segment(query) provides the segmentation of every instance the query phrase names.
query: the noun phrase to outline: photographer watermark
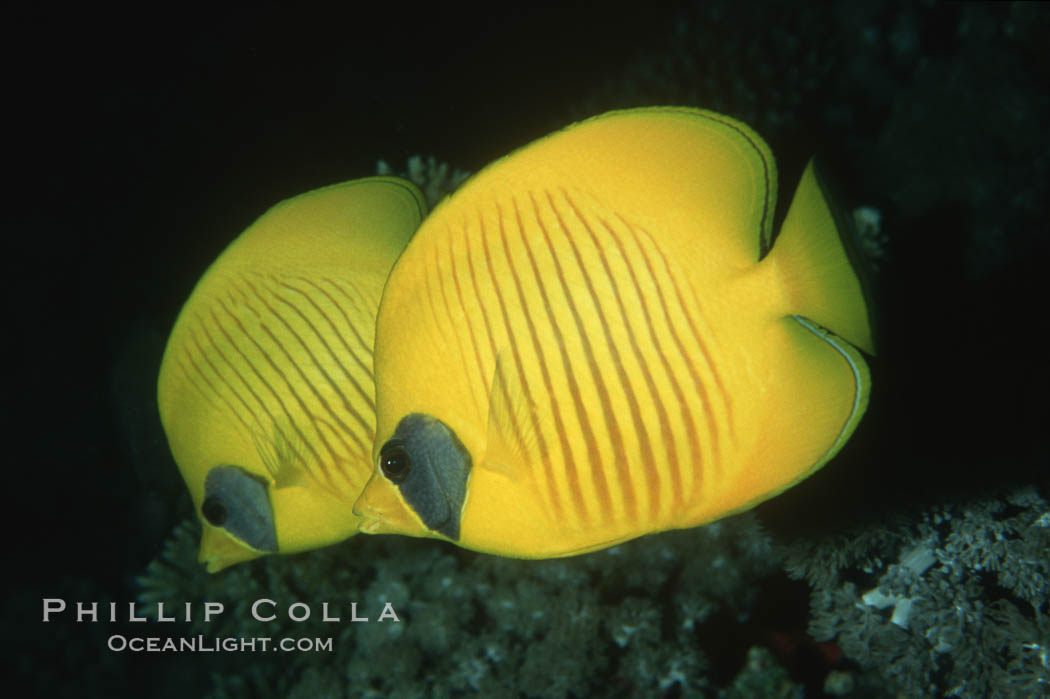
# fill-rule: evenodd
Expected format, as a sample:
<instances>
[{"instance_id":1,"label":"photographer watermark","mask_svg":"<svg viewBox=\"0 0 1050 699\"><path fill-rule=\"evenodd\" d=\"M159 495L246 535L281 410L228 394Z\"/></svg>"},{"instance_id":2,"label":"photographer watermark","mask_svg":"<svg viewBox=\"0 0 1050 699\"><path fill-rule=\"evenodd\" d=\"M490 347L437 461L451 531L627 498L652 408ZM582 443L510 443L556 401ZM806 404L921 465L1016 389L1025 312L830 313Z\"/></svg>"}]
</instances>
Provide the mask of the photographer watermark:
<instances>
[{"instance_id":1,"label":"photographer watermark","mask_svg":"<svg viewBox=\"0 0 1050 699\"><path fill-rule=\"evenodd\" d=\"M332 652L332 638L299 638L283 637L275 640L269 637L235 638L208 638L203 635L181 638L146 636L128 636L114 633L107 641L108 648L115 652L256 652L263 651L306 652ZM62 598L43 598L42 622L47 623L60 619L68 619L76 623L123 622L139 623L160 622L185 622L202 621L208 624L226 612L222 602L205 602L199 605L189 602L166 609L163 602L156 603L156 619L139 613L138 603L130 602L126 606L113 602L103 605L97 602L75 602L75 612ZM298 601L284 606L269 598L259 598L250 605L250 614L257 622L268 623L284 618L298 624L313 619L326 623L400 623L401 619L389 601L370 611L361 608L357 602L348 602L345 609L325 601L317 607Z\"/></svg>"}]
</instances>

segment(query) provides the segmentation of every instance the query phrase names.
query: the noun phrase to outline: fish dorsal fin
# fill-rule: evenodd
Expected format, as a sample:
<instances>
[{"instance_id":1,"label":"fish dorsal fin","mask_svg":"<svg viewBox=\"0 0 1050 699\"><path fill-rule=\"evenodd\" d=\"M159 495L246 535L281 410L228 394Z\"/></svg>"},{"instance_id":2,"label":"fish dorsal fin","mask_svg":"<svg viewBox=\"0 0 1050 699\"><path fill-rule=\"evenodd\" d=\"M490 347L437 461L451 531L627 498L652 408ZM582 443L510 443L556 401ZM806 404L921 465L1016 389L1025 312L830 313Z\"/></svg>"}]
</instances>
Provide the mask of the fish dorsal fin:
<instances>
[{"instance_id":1,"label":"fish dorsal fin","mask_svg":"<svg viewBox=\"0 0 1050 699\"><path fill-rule=\"evenodd\" d=\"M372 177L323 187L280 202L264 214L233 243L219 260L228 268L247 267L256 271L321 270L334 273L345 269L348 259L358 272L378 272L383 278L426 214L426 205L419 190L410 182L392 177Z\"/></svg>"},{"instance_id":2,"label":"fish dorsal fin","mask_svg":"<svg viewBox=\"0 0 1050 699\"><path fill-rule=\"evenodd\" d=\"M536 452L540 416L523 390L519 375L509 347L504 347L497 354L489 398L488 433L485 456L482 460L482 466L516 480L524 476L527 465Z\"/></svg>"},{"instance_id":3,"label":"fish dorsal fin","mask_svg":"<svg viewBox=\"0 0 1050 699\"><path fill-rule=\"evenodd\" d=\"M462 192L472 192L484 183L491 185L498 170L500 181L515 182L516 186L541 191L553 183L586 193L627 220L657 236L669 254L686 267L707 275L754 264L769 247L777 188L776 164L767 143L749 126L729 117L705 110L679 107L650 107L614 111L579 122L534 143L489 167L490 178L481 173Z\"/></svg>"}]
</instances>

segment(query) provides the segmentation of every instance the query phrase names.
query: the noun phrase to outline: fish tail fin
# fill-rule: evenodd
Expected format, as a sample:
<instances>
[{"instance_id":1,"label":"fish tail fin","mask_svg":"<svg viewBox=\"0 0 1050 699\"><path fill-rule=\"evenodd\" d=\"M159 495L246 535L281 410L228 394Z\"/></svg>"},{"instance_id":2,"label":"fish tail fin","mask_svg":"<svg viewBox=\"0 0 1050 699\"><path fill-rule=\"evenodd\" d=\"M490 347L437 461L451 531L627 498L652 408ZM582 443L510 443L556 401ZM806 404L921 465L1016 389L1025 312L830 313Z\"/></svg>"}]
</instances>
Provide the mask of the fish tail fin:
<instances>
[{"instance_id":1,"label":"fish tail fin","mask_svg":"<svg viewBox=\"0 0 1050 699\"><path fill-rule=\"evenodd\" d=\"M779 271L789 302L788 312L814 321L869 354L875 355L875 344L872 324L870 300L864 277L863 259L856 246L849 221L837 211L814 162L810 161L806 168L769 257Z\"/></svg>"}]
</instances>

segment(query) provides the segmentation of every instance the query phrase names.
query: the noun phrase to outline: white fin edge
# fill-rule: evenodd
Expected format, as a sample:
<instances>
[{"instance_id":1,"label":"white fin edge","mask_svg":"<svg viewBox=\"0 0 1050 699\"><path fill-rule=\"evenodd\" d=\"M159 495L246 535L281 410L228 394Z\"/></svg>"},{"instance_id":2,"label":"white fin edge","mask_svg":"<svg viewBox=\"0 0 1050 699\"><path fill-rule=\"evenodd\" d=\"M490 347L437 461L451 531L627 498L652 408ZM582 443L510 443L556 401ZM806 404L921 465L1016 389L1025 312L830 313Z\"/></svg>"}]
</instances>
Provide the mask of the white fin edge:
<instances>
[{"instance_id":1,"label":"white fin edge","mask_svg":"<svg viewBox=\"0 0 1050 699\"><path fill-rule=\"evenodd\" d=\"M821 327L798 315L790 316L814 335L834 348L846 361L853 373L855 389L853 403L851 411L838 435L830 447L814 464L814 468L821 466L833 457L845 443L854 430L865 408L864 393L864 377L868 374L866 366L862 369L858 361L859 357L853 355L855 350L847 343Z\"/></svg>"}]
</instances>

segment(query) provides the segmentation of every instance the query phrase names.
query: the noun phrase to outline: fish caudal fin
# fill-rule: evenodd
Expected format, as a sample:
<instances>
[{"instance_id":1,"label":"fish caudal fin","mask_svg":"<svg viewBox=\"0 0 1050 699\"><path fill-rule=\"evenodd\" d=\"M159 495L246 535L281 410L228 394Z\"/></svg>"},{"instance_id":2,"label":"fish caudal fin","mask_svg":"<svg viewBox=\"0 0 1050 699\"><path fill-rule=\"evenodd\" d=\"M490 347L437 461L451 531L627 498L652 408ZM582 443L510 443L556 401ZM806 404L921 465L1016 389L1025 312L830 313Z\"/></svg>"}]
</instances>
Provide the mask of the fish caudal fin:
<instances>
[{"instance_id":1,"label":"fish caudal fin","mask_svg":"<svg viewBox=\"0 0 1050 699\"><path fill-rule=\"evenodd\" d=\"M806 168L778 237L763 264L774 271L782 298L776 305L777 318L768 327L762 346L771 347L769 376L773 378L762 397L761 437L748 467L743 469L732 500L748 507L776 494L814 473L838 452L856 428L868 405L871 377L861 350L874 354L872 330L862 281L849 256L849 241L842 238L851 231L840 226L812 162Z\"/></svg>"},{"instance_id":2,"label":"fish caudal fin","mask_svg":"<svg viewBox=\"0 0 1050 699\"><path fill-rule=\"evenodd\" d=\"M874 355L875 349L869 307L859 273L850 256L852 241L843 237L851 232L835 216L817 169L812 160L806 168L769 257L776 266L783 281L789 304L789 313L812 320L868 353Z\"/></svg>"}]
</instances>

